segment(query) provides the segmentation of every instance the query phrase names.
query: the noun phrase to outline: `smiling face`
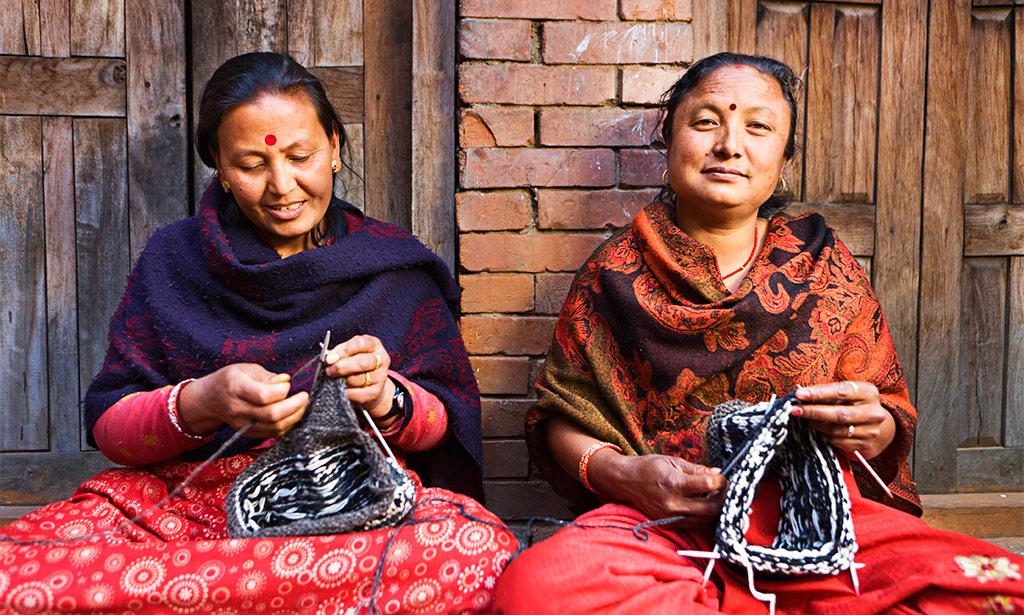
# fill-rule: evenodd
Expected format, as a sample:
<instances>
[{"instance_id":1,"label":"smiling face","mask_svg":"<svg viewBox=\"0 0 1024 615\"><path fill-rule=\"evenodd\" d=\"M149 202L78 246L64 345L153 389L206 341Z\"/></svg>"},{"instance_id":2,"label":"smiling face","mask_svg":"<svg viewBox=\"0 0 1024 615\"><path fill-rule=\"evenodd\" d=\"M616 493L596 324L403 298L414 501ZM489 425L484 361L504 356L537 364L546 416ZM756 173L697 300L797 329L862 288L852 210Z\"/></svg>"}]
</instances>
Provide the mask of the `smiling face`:
<instances>
[{"instance_id":1,"label":"smiling face","mask_svg":"<svg viewBox=\"0 0 1024 615\"><path fill-rule=\"evenodd\" d=\"M224 114L216 134L218 151L212 153L220 179L229 183L231 192L243 213L255 225L260 236L284 258L312 247L310 231L321 223L331 199L333 187L332 161L340 160L338 133L328 136L320 122L315 108L303 93L279 95L265 95L252 102L234 108Z\"/></svg>"},{"instance_id":2,"label":"smiling face","mask_svg":"<svg viewBox=\"0 0 1024 615\"><path fill-rule=\"evenodd\" d=\"M668 151L668 176L670 184L677 197L677 215L696 221L715 224L728 220L742 220L756 217L758 207L770 197L781 177L785 161L784 153L790 126L790 110L778 82L750 66L736 65L716 69L683 97L675 111Z\"/></svg>"}]
</instances>

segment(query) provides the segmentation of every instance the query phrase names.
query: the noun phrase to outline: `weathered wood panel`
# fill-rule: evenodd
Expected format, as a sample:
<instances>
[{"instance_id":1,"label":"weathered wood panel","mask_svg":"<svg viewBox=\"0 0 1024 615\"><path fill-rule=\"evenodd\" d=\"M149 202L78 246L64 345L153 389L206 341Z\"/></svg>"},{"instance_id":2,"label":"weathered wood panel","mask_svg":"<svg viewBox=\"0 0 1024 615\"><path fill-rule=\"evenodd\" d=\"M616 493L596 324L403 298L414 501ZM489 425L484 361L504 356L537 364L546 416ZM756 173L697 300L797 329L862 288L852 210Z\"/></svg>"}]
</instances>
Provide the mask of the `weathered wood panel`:
<instances>
[{"instance_id":1,"label":"weathered wood panel","mask_svg":"<svg viewBox=\"0 0 1024 615\"><path fill-rule=\"evenodd\" d=\"M364 87L363 68L359 66L352 67L311 67L309 71L322 81L327 95L343 123L362 123L364 114Z\"/></svg>"},{"instance_id":2,"label":"weathered wood panel","mask_svg":"<svg viewBox=\"0 0 1024 615\"><path fill-rule=\"evenodd\" d=\"M807 66L808 19L809 9L807 5L799 5L788 3L761 2L757 10L756 53L772 56L788 64L799 77L803 74ZM787 164L784 172L790 193L798 200L802 199L801 187L803 183L803 146L805 127L798 117L796 136L797 149L792 159Z\"/></svg>"},{"instance_id":3,"label":"weathered wood panel","mask_svg":"<svg viewBox=\"0 0 1024 615\"><path fill-rule=\"evenodd\" d=\"M833 147L832 138L833 134L831 106L834 38L835 28L835 6L830 3L814 3L810 7L808 72L805 79L806 112L804 121L806 128L806 151L810 153L805 158L803 199L812 202L825 202L831 193L829 168Z\"/></svg>"},{"instance_id":4,"label":"weathered wood panel","mask_svg":"<svg viewBox=\"0 0 1024 615\"><path fill-rule=\"evenodd\" d=\"M67 0L39 0L41 44L40 55L48 57L63 57L70 56L70 7Z\"/></svg>"},{"instance_id":5,"label":"weathered wood panel","mask_svg":"<svg viewBox=\"0 0 1024 615\"><path fill-rule=\"evenodd\" d=\"M455 152L455 41L457 37L454 0L413 0L413 33L412 96L412 231L429 248L441 257L451 271L456 271L455 241L456 237L454 196L456 189L453 156L438 156L438 152Z\"/></svg>"},{"instance_id":6,"label":"weathered wood panel","mask_svg":"<svg viewBox=\"0 0 1024 615\"><path fill-rule=\"evenodd\" d=\"M236 13L238 54L248 51L273 51L283 53L287 51L287 30L286 26L288 17L287 0L230 0L225 4L234 4Z\"/></svg>"},{"instance_id":7,"label":"weathered wood panel","mask_svg":"<svg viewBox=\"0 0 1024 615\"><path fill-rule=\"evenodd\" d=\"M729 20L729 2L697 2L692 4L692 15L691 20L693 39L693 56L695 60L720 52L728 50Z\"/></svg>"},{"instance_id":8,"label":"weathered wood panel","mask_svg":"<svg viewBox=\"0 0 1024 615\"><path fill-rule=\"evenodd\" d=\"M964 205L964 229L965 233L964 256L1024 255L1024 203L1008 205L995 204L991 205Z\"/></svg>"},{"instance_id":9,"label":"weathered wood panel","mask_svg":"<svg viewBox=\"0 0 1024 615\"><path fill-rule=\"evenodd\" d=\"M956 480L959 491L972 492L1015 490L1024 489L1024 474L1020 471L1024 463L1024 448L983 447L957 450L957 465Z\"/></svg>"},{"instance_id":10,"label":"weathered wood panel","mask_svg":"<svg viewBox=\"0 0 1024 615\"><path fill-rule=\"evenodd\" d=\"M10 56L0 58L0 113L16 115L121 116L125 116L125 61L118 59L94 58L34 58Z\"/></svg>"},{"instance_id":11,"label":"weathered wood panel","mask_svg":"<svg viewBox=\"0 0 1024 615\"><path fill-rule=\"evenodd\" d=\"M6 506L39 506L70 497L76 488L84 481L112 465L103 455L97 452L83 453L21 453L5 454L0 469L0 515Z\"/></svg>"},{"instance_id":12,"label":"weathered wood panel","mask_svg":"<svg viewBox=\"0 0 1024 615\"><path fill-rule=\"evenodd\" d=\"M1019 118L1024 118L1024 6L1020 6L1014 9L1014 51L1011 57L1013 58L1014 84L1013 100L1014 118L1012 176L1013 203L1024 203L1024 122ZM1019 4L1024 3L1024 0L1020 0Z\"/></svg>"},{"instance_id":13,"label":"weathered wood panel","mask_svg":"<svg viewBox=\"0 0 1024 615\"><path fill-rule=\"evenodd\" d=\"M1009 261L1008 298L1006 409L1004 444L1010 447L1024 447L1024 257L1011 257Z\"/></svg>"},{"instance_id":14,"label":"weathered wood panel","mask_svg":"<svg viewBox=\"0 0 1024 615\"><path fill-rule=\"evenodd\" d=\"M412 8L410 0L378 0L364 4L364 29L377 35L364 41L365 155L365 182L366 212L371 216L392 222L408 230L412 228L411 201L412 154L411 150L412 66Z\"/></svg>"},{"instance_id":15,"label":"weathered wood panel","mask_svg":"<svg viewBox=\"0 0 1024 615\"><path fill-rule=\"evenodd\" d=\"M844 203L821 203L799 202L790 204L785 210L787 215L800 215L807 212L817 212L824 216L827 223L835 229L839 237L852 253L858 256L872 256L874 252L874 244L875 206L868 204Z\"/></svg>"},{"instance_id":16,"label":"weathered wood panel","mask_svg":"<svg viewBox=\"0 0 1024 615\"><path fill-rule=\"evenodd\" d=\"M125 57L125 43L124 39L125 29L125 7L124 0L69 0L71 16L71 49L73 55L83 56Z\"/></svg>"},{"instance_id":17,"label":"weathered wood panel","mask_svg":"<svg viewBox=\"0 0 1024 615\"><path fill-rule=\"evenodd\" d=\"M963 261L962 337L960 341L962 374L961 381L964 385L964 431L960 436L959 447L985 447L1000 446L1003 439L1002 435L1005 321L1006 273L1006 258L970 258Z\"/></svg>"},{"instance_id":18,"label":"weathered wood panel","mask_svg":"<svg viewBox=\"0 0 1024 615\"><path fill-rule=\"evenodd\" d=\"M151 234L160 227L188 214L188 126L185 95L186 76L185 7L179 3L156 4L148 0L128 0L127 45L130 60L127 86L128 186L130 209L130 261L134 260Z\"/></svg>"},{"instance_id":19,"label":"weathered wood panel","mask_svg":"<svg viewBox=\"0 0 1024 615\"><path fill-rule=\"evenodd\" d=\"M374 5L392 6L389 0L366 0L365 5L363 0L313 0L314 66L347 66L363 64L364 52L363 48L364 12L375 10ZM396 15L395 27L400 27L402 18ZM383 23L378 25L387 28L389 24ZM410 0L404 0L407 5ZM398 12L403 12L399 7Z\"/></svg>"},{"instance_id":20,"label":"weathered wood panel","mask_svg":"<svg viewBox=\"0 0 1024 615\"><path fill-rule=\"evenodd\" d=\"M39 118L0 116L0 173L5 179L5 205L0 210L0 285L4 298L0 322L0 351L5 367L0 374L0 450L45 450L48 446L48 418L46 410L46 302L43 224L43 191L41 165L42 153L41 124Z\"/></svg>"},{"instance_id":21,"label":"weathered wood panel","mask_svg":"<svg viewBox=\"0 0 1024 615\"><path fill-rule=\"evenodd\" d=\"M0 6L0 54L25 55L39 55L40 49L40 29L38 0L5 0Z\"/></svg>"},{"instance_id":22,"label":"weathered wood panel","mask_svg":"<svg viewBox=\"0 0 1024 615\"><path fill-rule=\"evenodd\" d=\"M757 27L757 15L759 8L758 0L728 0L728 20L729 26L728 39L728 49L735 52L749 54L754 53L756 49Z\"/></svg>"},{"instance_id":23,"label":"weathered wood panel","mask_svg":"<svg viewBox=\"0 0 1024 615\"><path fill-rule=\"evenodd\" d=\"M50 429L51 451L68 453L80 450L79 382L77 325L78 315L76 291L77 281L75 254L75 220L73 140L72 119L65 117L50 117L42 119L44 197L46 253L47 360L49 409L51 418Z\"/></svg>"},{"instance_id":24,"label":"weathered wood panel","mask_svg":"<svg viewBox=\"0 0 1024 615\"><path fill-rule=\"evenodd\" d=\"M922 267L920 293L917 403L920 419L916 433L915 479L924 492L946 491L955 487L957 458L954 446L963 432L962 413L952 409L962 408L963 400L959 355L950 346L960 339L961 251L957 247L963 245L963 208L962 197L965 179L966 127L963 116L967 101L962 77L968 73L968 55L961 52L970 46L970 0L952 0L931 5L928 33L927 129L925 142L921 258L928 266Z\"/></svg>"},{"instance_id":25,"label":"weathered wood panel","mask_svg":"<svg viewBox=\"0 0 1024 615\"><path fill-rule=\"evenodd\" d=\"M972 11L969 74L967 92L967 137L965 198L968 203L1004 203L1010 200L1009 170L1011 154L1012 67L1010 57L1013 33L1012 9L986 9Z\"/></svg>"},{"instance_id":26,"label":"weathered wood panel","mask_svg":"<svg viewBox=\"0 0 1024 615\"><path fill-rule=\"evenodd\" d=\"M128 247L130 242L127 195L126 148L126 127L124 119L76 119L73 124L76 209L77 293L80 309L78 322L79 378L84 389L101 368L106 349L109 321L122 295L130 263Z\"/></svg>"},{"instance_id":27,"label":"weathered wood panel","mask_svg":"<svg viewBox=\"0 0 1024 615\"><path fill-rule=\"evenodd\" d=\"M299 64L312 68L315 56L314 21L315 16L314 12L315 0L288 0L287 37L287 44L288 52Z\"/></svg>"},{"instance_id":28,"label":"weathered wood panel","mask_svg":"<svg viewBox=\"0 0 1024 615\"><path fill-rule=\"evenodd\" d=\"M875 251L873 284L884 309L889 327L907 378L912 401L916 399L918 290L920 281L920 234L923 151L922 144L925 122L925 100L921 93L925 91L927 3L923 2L888 3L883 10L879 96L879 114L877 168L886 170L878 175L876 193Z\"/></svg>"},{"instance_id":29,"label":"weathered wood panel","mask_svg":"<svg viewBox=\"0 0 1024 615\"><path fill-rule=\"evenodd\" d=\"M363 156L364 146L364 130L362 124L345 124L344 128L347 140L346 146L341 153L344 167L339 171L335 185L335 194L341 198L361 209L365 209L364 180L364 160Z\"/></svg>"}]
</instances>

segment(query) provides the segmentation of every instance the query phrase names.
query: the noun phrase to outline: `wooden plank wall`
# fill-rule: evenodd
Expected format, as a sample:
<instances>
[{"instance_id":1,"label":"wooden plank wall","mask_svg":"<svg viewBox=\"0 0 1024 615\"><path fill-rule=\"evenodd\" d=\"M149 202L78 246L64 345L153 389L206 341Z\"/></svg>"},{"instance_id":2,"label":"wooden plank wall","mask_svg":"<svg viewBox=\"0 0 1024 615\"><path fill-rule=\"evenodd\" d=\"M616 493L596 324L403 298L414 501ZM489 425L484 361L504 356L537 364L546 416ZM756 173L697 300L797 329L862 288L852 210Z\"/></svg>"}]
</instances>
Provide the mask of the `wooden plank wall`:
<instances>
[{"instance_id":1,"label":"wooden plank wall","mask_svg":"<svg viewBox=\"0 0 1024 615\"><path fill-rule=\"evenodd\" d=\"M728 0L729 49L767 54L787 62L799 73L807 69L798 139L806 153L790 162L785 172L794 201L791 211L821 211L869 272L885 311L920 417L914 461L916 478L924 491L1024 488L1020 469L1024 460L1024 330L1024 289L1024 121L1024 5L1007 0L933 2L865 0L859 3Z\"/></svg>"}]
</instances>

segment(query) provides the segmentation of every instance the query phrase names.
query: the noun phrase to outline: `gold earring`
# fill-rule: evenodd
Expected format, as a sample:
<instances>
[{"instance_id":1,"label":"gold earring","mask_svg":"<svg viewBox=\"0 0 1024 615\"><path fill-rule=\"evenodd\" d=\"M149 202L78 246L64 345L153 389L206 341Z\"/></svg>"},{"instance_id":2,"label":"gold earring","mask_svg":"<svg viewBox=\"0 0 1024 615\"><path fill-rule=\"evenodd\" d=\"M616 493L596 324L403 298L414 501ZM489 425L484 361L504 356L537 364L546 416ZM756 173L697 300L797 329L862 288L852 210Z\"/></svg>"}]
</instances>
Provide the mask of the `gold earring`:
<instances>
[{"instance_id":1,"label":"gold earring","mask_svg":"<svg viewBox=\"0 0 1024 615\"><path fill-rule=\"evenodd\" d=\"M339 168L339 164L337 160L332 160L331 166L332 170L334 173L338 172Z\"/></svg>"},{"instance_id":2,"label":"gold earring","mask_svg":"<svg viewBox=\"0 0 1024 615\"><path fill-rule=\"evenodd\" d=\"M784 176L780 178L781 180L781 188L777 192L773 192L772 195L773 197L781 196L788 188L785 177Z\"/></svg>"},{"instance_id":3,"label":"gold earring","mask_svg":"<svg viewBox=\"0 0 1024 615\"><path fill-rule=\"evenodd\" d=\"M661 177L663 185L667 188L671 189L671 187L667 179L667 167L663 172Z\"/></svg>"},{"instance_id":4,"label":"gold earring","mask_svg":"<svg viewBox=\"0 0 1024 615\"><path fill-rule=\"evenodd\" d=\"M229 182L225 180L221 182L222 187L225 192L230 192L231 188Z\"/></svg>"}]
</instances>

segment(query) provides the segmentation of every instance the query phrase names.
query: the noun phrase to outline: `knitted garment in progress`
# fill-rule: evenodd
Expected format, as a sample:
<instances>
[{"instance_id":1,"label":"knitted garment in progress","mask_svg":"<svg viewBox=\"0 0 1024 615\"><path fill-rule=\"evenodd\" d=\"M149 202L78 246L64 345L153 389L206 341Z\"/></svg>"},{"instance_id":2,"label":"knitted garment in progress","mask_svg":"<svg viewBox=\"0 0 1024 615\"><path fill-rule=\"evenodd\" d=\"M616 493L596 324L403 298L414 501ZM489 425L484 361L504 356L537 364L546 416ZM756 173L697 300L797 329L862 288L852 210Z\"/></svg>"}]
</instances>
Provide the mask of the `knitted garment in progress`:
<instances>
[{"instance_id":1,"label":"knitted garment in progress","mask_svg":"<svg viewBox=\"0 0 1024 615\"><path fill-rule=\"evenodd\" d=\"M295 427L245 470L232 485L225 502L230 535L237 538L339 534L395 526L406 517L416 499L416 488L410 477L392 457L385 456L379 447L361 427L346 394L344 379L325 377L322 361L315 379L307 412Z\"/></svg>"}]
</instances>

